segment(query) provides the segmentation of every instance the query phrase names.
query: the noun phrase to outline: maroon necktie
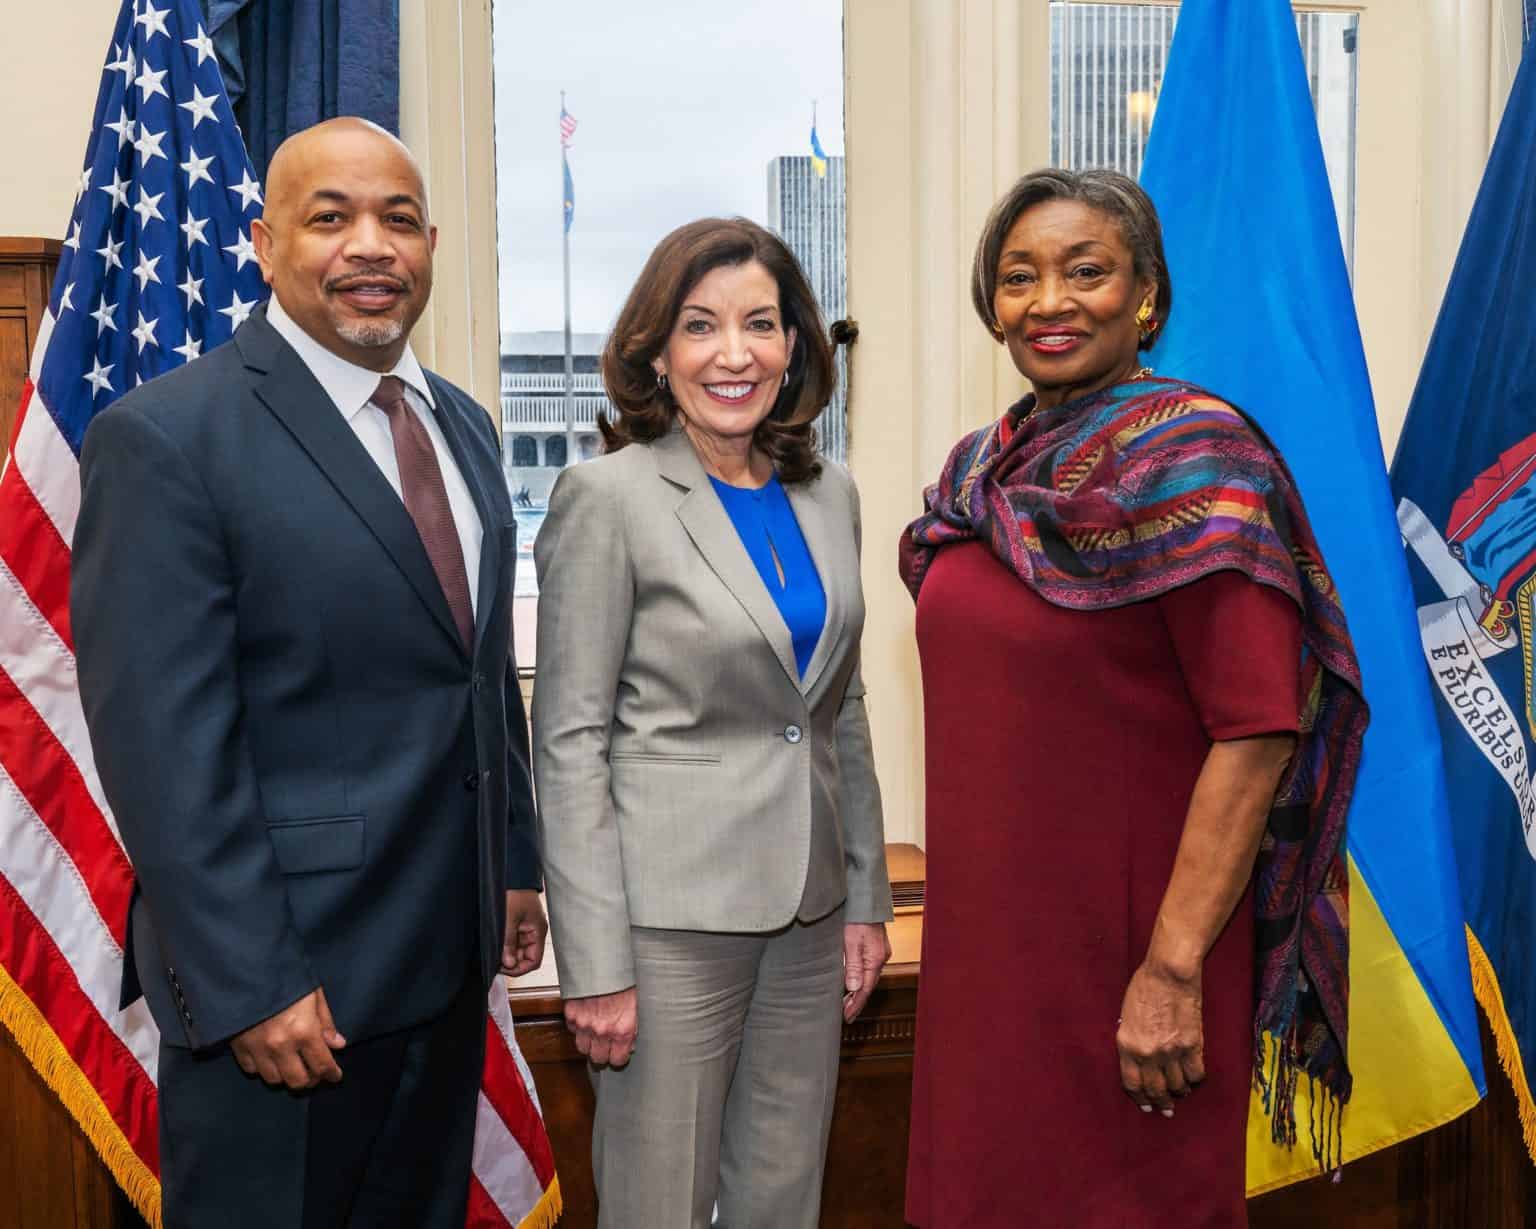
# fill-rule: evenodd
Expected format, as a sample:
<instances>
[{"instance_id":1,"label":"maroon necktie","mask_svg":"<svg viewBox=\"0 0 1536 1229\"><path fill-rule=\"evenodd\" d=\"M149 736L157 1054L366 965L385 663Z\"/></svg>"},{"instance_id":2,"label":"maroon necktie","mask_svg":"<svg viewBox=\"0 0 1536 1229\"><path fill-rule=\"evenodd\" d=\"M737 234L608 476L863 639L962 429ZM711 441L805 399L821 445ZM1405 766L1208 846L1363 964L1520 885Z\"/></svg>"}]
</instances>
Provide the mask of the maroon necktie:
<instances>
[{"instance_id":1,"label":"maroon necktie","mask_svg":"<svg viewBox=\"0 0 1536 1229\"><path fill-rule=\"evenodd\" d=\"M403 382L395 376L384 376L370 401L388 416L400 477L402 497L441 586L465 648L473 647L474 622L463 552L436 454L424 425L406 402Z\"/></svg>"}]
</instances>

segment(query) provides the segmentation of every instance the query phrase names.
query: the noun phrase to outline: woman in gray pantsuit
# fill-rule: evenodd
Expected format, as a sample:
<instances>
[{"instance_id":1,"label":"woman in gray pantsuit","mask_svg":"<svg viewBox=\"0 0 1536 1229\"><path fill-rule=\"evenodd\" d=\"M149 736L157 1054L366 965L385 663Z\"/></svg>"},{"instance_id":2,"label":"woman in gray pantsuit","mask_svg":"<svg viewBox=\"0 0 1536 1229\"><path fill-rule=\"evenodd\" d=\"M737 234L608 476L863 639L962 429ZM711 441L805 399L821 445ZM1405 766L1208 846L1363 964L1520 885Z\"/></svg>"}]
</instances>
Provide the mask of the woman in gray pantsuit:
<instances>
[{"instance_id":1,"label":"woman in gray pantsuit","mask_svg":"<svg viewBox=\"0 0 1536 1229\"><path fill-rule=\"evenodd\" d=\"M728 1229L792 1229L816 1225L843 1023L860 1012L891 952L883 923L893 915L858 653L863 620L857 495L846 470L815 455L812 424L833 391L833 362L812 294L792 255L774 235L745 220L708 219L675 230L652 253L611 334L601 364L618 419L602 424L608 454L562 473L534 550L540 585L534 755L549 904L568 1026L596 1069L595 1174L602 1225L664 1229L709 1225L714 1204Z\"/></svg>"}]
</instances>

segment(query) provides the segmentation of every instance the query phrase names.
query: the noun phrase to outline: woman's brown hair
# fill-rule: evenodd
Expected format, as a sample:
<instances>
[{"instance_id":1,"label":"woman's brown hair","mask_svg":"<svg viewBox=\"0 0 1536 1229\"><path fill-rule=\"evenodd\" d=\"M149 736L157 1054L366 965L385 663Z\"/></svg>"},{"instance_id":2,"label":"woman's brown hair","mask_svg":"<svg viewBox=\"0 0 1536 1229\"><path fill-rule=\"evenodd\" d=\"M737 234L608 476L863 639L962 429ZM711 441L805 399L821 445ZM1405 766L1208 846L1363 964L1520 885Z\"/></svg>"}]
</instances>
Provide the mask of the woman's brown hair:
<instances>
[{"instance_id":1,"label":"woman's brown hair","mask_svg":"<svg viewBox=\"0 0 1536 1229\"><path fill-rule=\"evenodd\" d=\"M659 386L652 362L666 347L687 295L714 269L757 261L770 273L778 287L783 328L796 331L785 383L768 415L758 427L752 443L771 460L782 483L809 481L820 473L814 422L832 396L836 379L833 355L813 292L793 254L777 236L744 218L707 218L680 226L655 247L622 309L599 360L606 390L618 415L598 415L606 452L615 452L629 444L657 440L671 429L678 410L670 389Z\"/></svg>"}]
</instances>

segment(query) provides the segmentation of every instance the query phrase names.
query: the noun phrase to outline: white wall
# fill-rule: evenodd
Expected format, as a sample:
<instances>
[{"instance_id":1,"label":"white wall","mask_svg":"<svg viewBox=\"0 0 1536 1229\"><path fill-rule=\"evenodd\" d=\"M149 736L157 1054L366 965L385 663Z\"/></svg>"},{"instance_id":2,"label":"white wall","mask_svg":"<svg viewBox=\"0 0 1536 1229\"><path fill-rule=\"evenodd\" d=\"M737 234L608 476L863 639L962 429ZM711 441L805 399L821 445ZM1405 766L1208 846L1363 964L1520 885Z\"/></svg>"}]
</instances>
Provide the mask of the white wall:
<instances>
[{"instance_id":1,"label":"white wall","mask_svg":"<svg viewBox=\"0 0 1536 1229\"><path fill-rule=\"evenodd\" d=\"M494 408L498 404L493 149L490 122L489 0L402 0L402 134L424 164L435 215L442 231L433 303L414 336L423 360ZM28 50L8 58L0 83L0 235L63 238L72 208L97 93L122 0L4 0L2 21L7 45Z\"/></svg>"},{"instance_id":2,"label":"white wall","mask_svg":"<svg viewBox=\"0 0 1536 1229\"><path fill-rule=\"evenodd\" d=\"M121 0L7 0L3 7L4 38L9 50L0 80L0 235L63 238L73 204L101 75Z\"/></svg>"}]
</instances>

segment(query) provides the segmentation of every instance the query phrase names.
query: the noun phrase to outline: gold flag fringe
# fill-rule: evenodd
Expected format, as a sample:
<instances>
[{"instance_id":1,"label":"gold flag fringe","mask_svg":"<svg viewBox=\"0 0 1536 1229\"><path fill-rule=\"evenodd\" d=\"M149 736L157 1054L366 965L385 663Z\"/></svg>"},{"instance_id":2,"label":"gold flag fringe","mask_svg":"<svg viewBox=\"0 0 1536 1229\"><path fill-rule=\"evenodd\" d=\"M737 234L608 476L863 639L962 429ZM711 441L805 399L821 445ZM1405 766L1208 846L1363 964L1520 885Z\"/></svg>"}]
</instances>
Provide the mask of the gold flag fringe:
<instances>
[{"instance_id":1,"label":"gold flag fringe","mask_svg":"<svg viewBox=\"0 0 1536 1229\"><path fill-rule=\"evenodd\" d=\"M1518 1043L1508 1018L1497 976L1492 964L1469 925L1466 930L1474 993L1486 1015L1495 1039L1498 1058L1515 1091L1524 1141L1532 1161L1536 1164L1536 1106L1533 1101Z\"/></svg>"},{"instance_id":2,"label":"gold flag fringe","mask_svg":"<svg viewBox=\"0 0 1536 1229\"><path fill-rule=\"evenodd\" d=\"M518 1229L552 1229L563 1213L563 1201L560 1189L558 1175L555 1175L536 1206L519 1223Z\"/></svg>"},{"instance_id":3,"label":"gold flag fringe","mask_svg":"<svg viewBox=\"0 0 1536 1229\"><path fill-rule=\"evenodd\" d=\"M136 1153L90 1081L83 1073L36 1006L0 965L0 1019L32 1066L74 1119L136 1209L154 1229L161 1229L161 1190L159 1180Z\"/></svg>"},{"instance_id":4,"label":"gold flag fringe","mask_svg":"<svg viewBox=\"0 0 1536 1229\"><path fill-rule=\"evenodd\" d=\"M30 1063L74 1119L131 1202L153 1229L162 1229L160 1182L132 1147L88 1078L83 1074L34 1003L0 965L0 1020ZM552 1229L564 1211L558 1176L554 1177L536 1206L519 1222L518 1229Z\"/></svg>"}]
</instances>

